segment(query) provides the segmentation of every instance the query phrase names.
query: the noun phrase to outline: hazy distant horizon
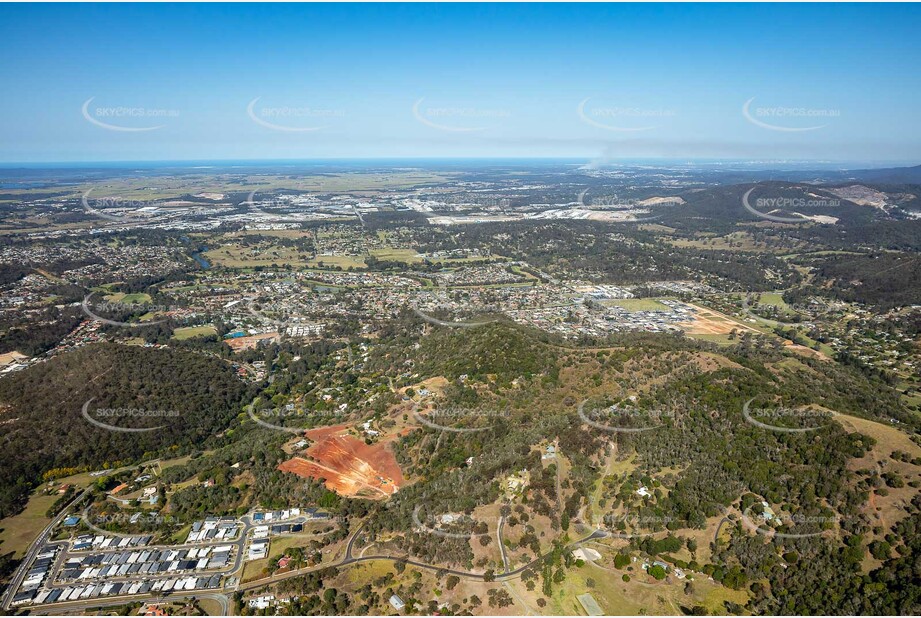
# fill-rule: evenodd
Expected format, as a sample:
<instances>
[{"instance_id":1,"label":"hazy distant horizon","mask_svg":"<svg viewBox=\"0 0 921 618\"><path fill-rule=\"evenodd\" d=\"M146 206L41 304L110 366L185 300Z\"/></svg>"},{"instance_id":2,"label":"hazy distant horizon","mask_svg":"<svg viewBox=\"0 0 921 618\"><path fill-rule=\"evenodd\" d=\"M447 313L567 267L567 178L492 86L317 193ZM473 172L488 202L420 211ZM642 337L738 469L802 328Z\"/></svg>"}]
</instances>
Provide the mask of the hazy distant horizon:
<instances>
[{"instance_id":1,"label":"hazy distant horizon","mask_svg":"<svg viewBox=\"0 0 921 618\"><path fill-rule=\"evenodd\" d=\"M599 163L641 158L762 160L921 161L921 133L916 116L921 93L921 74L909 67L921 65L921 7L916 4L445 4L434 6L414 4L186 4L0 5L0 76L8 94L0 103L0 162L182 161L400 158L577 157Z\"/></svg>"},{"instance_id":2,"label":"hazy distant horizon","mask_svg":"<svg viewBox=\"0 0 921 618\"><path fill-rule=\"evenodd\" d=\"M297 159L186 159L70 161L0 161L0 169L6 170L25 169L76 169L144 167L155 168L173 167L182 168L259 167L275 166L365 164L414 165L438 164L477 165L489 164L504 165L515 164L592 166L603 167L644 166L667 166L671 167L690 166L727 166L755 169L788 169L792 170L831 169L845 170L912 167L921 165L921 160L868 160L862 161L804 160L766 160L701 158L697 159L637 158L607 161L596 165L589 159L578 157L383 157L324 157Z\"/></svg>"}]
</instances>

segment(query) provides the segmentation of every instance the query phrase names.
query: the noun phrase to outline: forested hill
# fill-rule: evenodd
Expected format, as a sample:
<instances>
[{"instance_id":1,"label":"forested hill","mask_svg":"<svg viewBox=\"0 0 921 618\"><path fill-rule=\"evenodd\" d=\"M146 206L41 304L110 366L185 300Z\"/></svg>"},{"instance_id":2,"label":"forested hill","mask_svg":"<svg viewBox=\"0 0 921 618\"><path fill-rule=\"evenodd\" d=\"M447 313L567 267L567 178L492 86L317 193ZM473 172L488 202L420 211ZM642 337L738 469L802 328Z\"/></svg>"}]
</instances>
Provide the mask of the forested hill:
<instances>
[{"instance_id":1,"label":"forested hill","mask_svg":"<svg viewBox=\"0 0 921 618\"><path fill-rule=\"evenodd\" d=\"M70 468L96 469L119 462L128 462L168 450L174 453L205 445L208 439L226 428L247 398L247 387L235 375L231 365L219 359L183 351L108 344L84 347L0 380L0 463L4 471L0 485L0 518L20 510L30 490L40 483L44 474L57 469ZM87 413L101 422L122 428L159 428L140 432L113 431L93 424L82 416L83 405L92 398ZM107 414L100 409L117 410Z\"/></svg>"}]
</instances>

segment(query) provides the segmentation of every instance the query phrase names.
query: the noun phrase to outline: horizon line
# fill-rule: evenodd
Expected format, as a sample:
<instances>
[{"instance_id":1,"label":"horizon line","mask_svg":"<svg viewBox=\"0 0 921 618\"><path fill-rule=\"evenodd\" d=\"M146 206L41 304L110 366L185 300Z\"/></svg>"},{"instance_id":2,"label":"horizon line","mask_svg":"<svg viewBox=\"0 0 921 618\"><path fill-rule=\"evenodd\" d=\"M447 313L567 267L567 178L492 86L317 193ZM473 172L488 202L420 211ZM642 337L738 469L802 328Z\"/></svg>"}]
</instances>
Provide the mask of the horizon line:
<instances>
[{"instance_id":1,"label":"horizon line","mask_svg":"<svg viewBox=\"0 0 921 618\"><path fill-rule=\"evenodd\" d=\"M835 165L857 164L874 166L881 165L912 167L921 165L917 160L909 161L902 159L843 159L811 158L796 159L792 158L771 158L759 159L748 157L739 158L725 157L633 157L611 158L601 162L591 157L549 156L419 156L342 157L223 159L196 158L180 159L143 159L77 160L56 160L0 161L0 168L13 169L18 167L53 166L69 166L76 167L100 165L227 164L314 163L323 162L393 162L397 161L468 162L484 161L507 162L552 162L581 163L598 167L635 162L654 162L688 164L709 162L714 163L779 164L812 164Z\"/></svg>"}]
</instances>

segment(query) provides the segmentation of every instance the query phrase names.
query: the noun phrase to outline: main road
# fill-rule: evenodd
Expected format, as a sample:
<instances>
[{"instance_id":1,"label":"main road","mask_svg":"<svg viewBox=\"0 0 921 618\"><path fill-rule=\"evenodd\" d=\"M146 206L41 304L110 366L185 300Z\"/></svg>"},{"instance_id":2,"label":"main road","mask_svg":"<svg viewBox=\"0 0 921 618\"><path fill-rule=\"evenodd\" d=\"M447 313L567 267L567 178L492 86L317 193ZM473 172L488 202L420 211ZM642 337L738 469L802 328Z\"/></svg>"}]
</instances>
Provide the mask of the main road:
<instances>
[{"instance_id":1,"label":"main road","mask_svg":"<svg viewBox=\"0 0 921 618\"><path fill-rule=\"evenodd\" d=\"M78 504L90 494L92 490L92 484L61 510L32 542L27 549L21 562L11 580L0 604L3 610L9 610L12 600L20 586L32 563L42 547L51 537L53 530L68 514L71 507Z\"/></svg>"},{"instance_id":2,"label":"main road","mask_svg":"<svg viewBox=\"0 0 921 618\"><path fill-rule=\"evenodd\" d=\"M383 561L400 562L419 568L484 582L486 574L455 569L451 569L415 560L409 557L384 554L357 557L353 555L354 544L364 527L363 523L348 539L343 558L335 563L317 565L279 574L230 587L225 587L221 593L208 591L191 591L184 594L170 595L166 598L211 598L220 602L225 616L229 610L226 594L238 591L248 591L304 575L308 573L329 568L338 569L365 562ZM125 604L131 602L155 600L163 597L147 596L130 596L91 600L48 604L32 608L33 613L53 614L65 610L84 609ZM548 554L543 554L524 566L495 575L492 581L503 582L516 578L527 569L540 563ZM565 546L570 549L591 540L606 537L607 533L601 530L594 530L591 534Z\"/></svg>"},{"instance_id":3,"label":"main road","mask_svg":"<svg viewBox=\"0 0 921 618\"><path fill-rule=\"evenodd\" d=\"M22 582L29 568L42 545L51 537L51 532L65 517L70 511L72 507L81 503L93 490L93 482L86 489L70 502L64 506L56 517L55 516L30 545L25 553L22 561L11 579L8 587L3 596L0 606L4 610L9 610L12 599ZM153 459L139 464L124 466L114 469L104 471L96 477L105 477L128 469L150 465L159 461L159 459Z\"/></svg>"},{"instance_id":4,"label":"main road","mask_svg":"<svg viewBox=\"0 0 921 618\"><path fill-rule=\"evenodd\" d=\"M81 601L73 601L36 606L30 609L31 613L37 615L59 615L66 611L84 611L90 609L119 606L131 603L147 603L168 602L174 599L212 599L221 605L221 616L230 616L230 601L226 594L209 592L196 592L161 595L131 596L117 596L104 599L97 599Z\"/></svg>"}]
</instances>

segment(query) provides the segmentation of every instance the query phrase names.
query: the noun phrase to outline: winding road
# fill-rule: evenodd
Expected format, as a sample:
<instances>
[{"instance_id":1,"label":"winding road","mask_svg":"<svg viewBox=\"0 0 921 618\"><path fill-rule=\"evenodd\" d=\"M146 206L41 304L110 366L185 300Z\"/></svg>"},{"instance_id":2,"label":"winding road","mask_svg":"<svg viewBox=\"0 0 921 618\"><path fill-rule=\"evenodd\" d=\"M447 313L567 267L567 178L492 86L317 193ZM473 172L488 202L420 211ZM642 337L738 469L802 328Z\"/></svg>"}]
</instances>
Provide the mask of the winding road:
<instances>
[{"instance_id":1,"label":"winding road","mask_svg":"<svg viewBox=\"0 0 921 618\"><path fill-rule=\"evenodd\" d=\"M502 559L505 573L509 570L509 564L502 536L502 532L505 522L504 516L500 515L497 528L497 539Z\"/></svg>"},{"instance_id":2,"label":"winding road","mask_svg":"<svg viewBox=\"0 0 921 618\"><path fill-rule=\"evenodd\" d=\"M405 556L397 556L382 554L359 557L352 557L351 550L354 540L361 530L360 528L351 537L347 546L346 555L337 563L318 565L249 582L238 586L236 590L250 590L262 587L269 584L300 576L313 571L329 568L341 568L360 563L378 561L404 562L408 565L432 571L438 571L464 578L480 581L484 581L484 574L447 568L418 561ZM536 558L529 563L510 571L495 575L495 581L500 582L516 578L527 569L540 563L549 554L545 554ZM573 548L588 541L607 537L607 532L596 530L587 536L567 545L566 549Z\"/></svg>"}]
</instances>

